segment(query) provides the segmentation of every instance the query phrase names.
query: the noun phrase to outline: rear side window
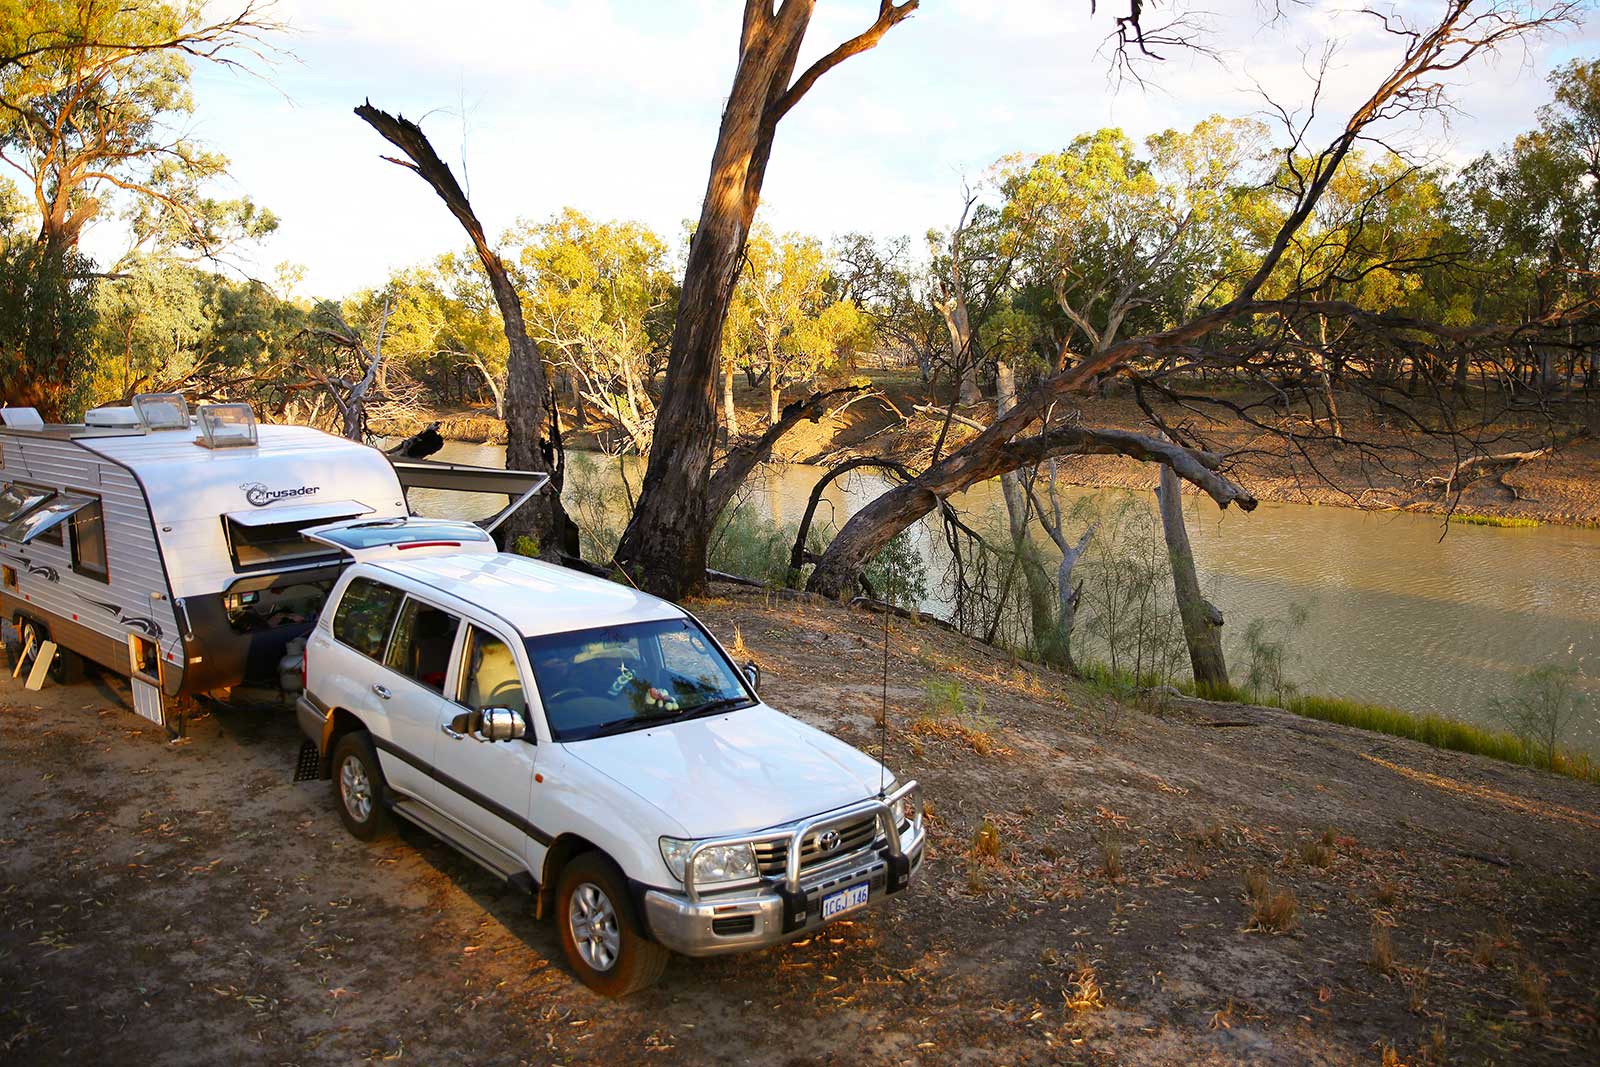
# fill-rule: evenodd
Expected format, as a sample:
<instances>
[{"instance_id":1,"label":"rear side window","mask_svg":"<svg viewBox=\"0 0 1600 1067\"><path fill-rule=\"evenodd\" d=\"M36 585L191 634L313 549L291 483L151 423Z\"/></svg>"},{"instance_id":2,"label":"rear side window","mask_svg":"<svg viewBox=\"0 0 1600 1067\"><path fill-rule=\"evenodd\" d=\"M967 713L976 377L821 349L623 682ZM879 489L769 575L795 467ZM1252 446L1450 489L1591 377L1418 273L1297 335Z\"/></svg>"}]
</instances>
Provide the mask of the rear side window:
<instances>
[{"instance_id":1,"label":"rear side window","mask_svg":"<svg viewBox=\"0 0 1600 1067\"><path fill-rule=\"evenodd\" d=\"M415 599L408 599L401 612L385 660L387 666L442 694L459 621L456 616Z\"/></svg>"},{"instance_id":2,"label":"rear side window","mask_svg":"<svg viewBox=\"0 0 1600 1067\"><path fill-rule=\"evenodd\" d=\"M388 636L403 596L401 591L366 578L355 578L346 588L334 616L333 632L336 639L374 659L381 659Z\"/></svg>"}]
</instances>

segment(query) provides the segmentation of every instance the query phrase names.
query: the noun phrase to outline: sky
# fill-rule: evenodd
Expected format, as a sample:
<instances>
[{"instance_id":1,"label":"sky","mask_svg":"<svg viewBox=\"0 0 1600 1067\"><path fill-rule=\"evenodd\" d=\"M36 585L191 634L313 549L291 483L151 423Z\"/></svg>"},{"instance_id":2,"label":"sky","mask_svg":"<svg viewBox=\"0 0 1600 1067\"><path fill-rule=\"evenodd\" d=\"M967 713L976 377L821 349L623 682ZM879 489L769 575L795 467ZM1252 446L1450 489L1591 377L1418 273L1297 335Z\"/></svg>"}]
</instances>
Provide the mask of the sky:
<instances>
[{"instance_id":1,"label":"sky","mask_svg":"<svg viewBox=\"0 0 1600 1067\"><path fill-rule=\"evenodd\" d=\"M208 67L196 70L191 133L232 160L218 195L248 195L282 219L278 233L237 259L246 272L271 281L280 262L304 268L296 296L329 296L382 284L391 272L465 245L459 226L418 177L379 158L390 147L351 112L362 100L417 120L464 183L491 236L520 218L543 219L570 205L596 217L637 219L674 241L698 212L723 101L734 69L741 3L729 0L282 0L273 12L292 29L272 39L284 52L255 76ZM1216 60L1179 52L1146 68L1147 86L1115 82L1104 44L1114 0L1091 17L1088 0L925 0L913 17L890 31L876 49L850 59L824 77L780 126L760 215L779 230L919 235L955 221L964 180L976 182L1001 155L1056 151L1081 132L1116 125L1135 137L1191 125L1210 114L1257 115L1267 95L1297 107L1310 100L1312 71L1330 39L1342 42L1329 66L1319 115L1341 117L1392 66L1396 46L1346 3L1311 0L1277 24L1262 26L1260 0L1207 0L1208 42L1221 53ZM1456 163L1506 142L1533 123L1549 71L1568 59L1597 53L1595 31L1586 28L1478 63L1452 90L1459 112L1449 126L1396 131L1419 151ZM877 0L818 0L801 66L871 23Z\"/></svg>"}]
</instances>

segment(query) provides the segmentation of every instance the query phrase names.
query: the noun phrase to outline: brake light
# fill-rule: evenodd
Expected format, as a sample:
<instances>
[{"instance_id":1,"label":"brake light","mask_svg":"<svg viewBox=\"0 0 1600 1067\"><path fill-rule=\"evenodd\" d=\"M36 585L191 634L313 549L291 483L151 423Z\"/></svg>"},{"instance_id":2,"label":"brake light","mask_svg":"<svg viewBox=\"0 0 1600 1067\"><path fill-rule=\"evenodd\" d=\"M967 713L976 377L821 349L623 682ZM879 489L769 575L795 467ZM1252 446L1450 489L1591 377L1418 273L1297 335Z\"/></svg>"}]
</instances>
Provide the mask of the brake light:
<instances>
[{"instance_id":1,"label":"brake light","mask_svg":"<svg viewBox=\"0 0 1600 1067\"><path fill-rule=\"evenodd\" d=\"M404 550L427 547L460 547L461 542L455 541L418 541L420 542L402 543L395 546L398 550Z\"/></svg>"},{"instance_id":2,"label":"brake light","mask_svg":"<svg viewBox=\"0 0 1600 1067\"><path fill-rule=\"evenodd\" d=\"M302 680L302 691L306 690L308 678L308 659L309 645L302 648L301 666L300 668Z\"/></svg>"}]
</instances>

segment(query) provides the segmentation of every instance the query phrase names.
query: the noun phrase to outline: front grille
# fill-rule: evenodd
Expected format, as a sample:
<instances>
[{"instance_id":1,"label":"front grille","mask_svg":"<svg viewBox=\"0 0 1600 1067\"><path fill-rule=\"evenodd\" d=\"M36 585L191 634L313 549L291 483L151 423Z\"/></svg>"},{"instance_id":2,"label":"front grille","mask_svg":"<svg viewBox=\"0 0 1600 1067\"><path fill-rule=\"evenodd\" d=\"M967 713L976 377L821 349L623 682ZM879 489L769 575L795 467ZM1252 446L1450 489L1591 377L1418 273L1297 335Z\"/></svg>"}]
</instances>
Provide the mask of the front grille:
<instances>
[{"instance_id":1,"label":"front grille","mask_svg":"<svg viewBox=\"0 0 1600 1067\"><path fill-rule=\"evenodd\" d=\"M711 923L714 934L721 936L729 936L752 933L754 929L755 917L753 914L723 918L714 918Z\"/></svg>"},{"instance_id":2,"label":"front grille","mask_svg":"<svg viewBox=\"0 0 1600 1067\"><path fill-rule=\"evenodd\" d=\"M802 843L800 861L801 872L828 864L869 847L877 835L878 819L877 814L869 814L851 822L810 831ZM758 869L763 877L781 877L785 874L788 840L757 842L754 847ZM821 838L830 831L837 833L840 839L832 849L823 851Z\"/></svg>"}]
</instances>

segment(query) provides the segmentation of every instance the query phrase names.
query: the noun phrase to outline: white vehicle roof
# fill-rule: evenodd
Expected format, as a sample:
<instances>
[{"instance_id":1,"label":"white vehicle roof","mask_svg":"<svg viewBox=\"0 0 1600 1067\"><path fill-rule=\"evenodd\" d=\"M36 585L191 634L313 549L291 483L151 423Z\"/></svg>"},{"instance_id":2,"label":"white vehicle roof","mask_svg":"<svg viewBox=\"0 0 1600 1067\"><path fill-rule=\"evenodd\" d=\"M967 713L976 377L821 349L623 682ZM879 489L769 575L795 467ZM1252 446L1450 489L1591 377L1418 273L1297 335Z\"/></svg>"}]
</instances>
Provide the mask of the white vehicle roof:
<instances>
[{"instance_id":1,"label":"white vehicle roof","mask_svg":"<svg viewBox=\"0 0 1600 1067\"><path fill-rule=\"evenodd\" d=\"M672 603L616 583L522 556L501 553L445 555L402 561L383 561L367 565L375 570L396 574L474 605L513 624L524 636L533 637L625 623L683 618L686 612Z\"/></svg>"}]
</instances>

